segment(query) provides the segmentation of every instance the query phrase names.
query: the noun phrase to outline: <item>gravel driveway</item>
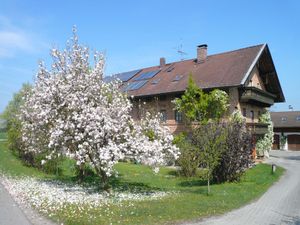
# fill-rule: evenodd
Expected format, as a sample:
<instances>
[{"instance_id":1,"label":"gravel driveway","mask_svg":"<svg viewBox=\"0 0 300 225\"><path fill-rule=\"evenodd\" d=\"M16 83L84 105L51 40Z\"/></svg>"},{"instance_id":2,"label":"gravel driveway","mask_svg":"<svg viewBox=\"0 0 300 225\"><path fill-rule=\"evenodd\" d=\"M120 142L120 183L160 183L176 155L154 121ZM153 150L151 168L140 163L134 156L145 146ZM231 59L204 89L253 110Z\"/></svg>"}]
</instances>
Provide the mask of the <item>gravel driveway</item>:
<instances>
[{"instance_id":1,"label":"gravel driveway","mask_svg":"<svg viewBox=\"0 0 300 225\"><path fill-rule=\"evenodd\" d=\"M266 192L261 198L254 202L241 208L218 217L212 217L193 223L188 224L211 225L288 225L292 224L296 225L300 225L300 152L282 151L271 151L270 155L270 159L268 159L268 163L274 163L285 168L286 172L281 179Z\"/></svg>"}]
</instances>

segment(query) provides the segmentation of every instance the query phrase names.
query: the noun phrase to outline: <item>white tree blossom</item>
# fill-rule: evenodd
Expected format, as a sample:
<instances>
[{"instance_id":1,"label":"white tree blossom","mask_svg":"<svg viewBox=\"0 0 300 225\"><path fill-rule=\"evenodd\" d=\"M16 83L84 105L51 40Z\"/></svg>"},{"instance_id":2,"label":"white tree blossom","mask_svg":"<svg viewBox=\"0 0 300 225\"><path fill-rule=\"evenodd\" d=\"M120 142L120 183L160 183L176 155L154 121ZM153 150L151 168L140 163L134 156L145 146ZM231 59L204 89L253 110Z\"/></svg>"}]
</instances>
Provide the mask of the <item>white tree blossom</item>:
<instances>
[{"instance_id":1,"label":"white tree blossom","mask_svg":"<svg viewBox=\"0 0 300 225\"><path fill-rule=\"evenodd\" d=\"M179 150L176 146L172 144L173 140L173 137L170 132L169 128L161 125L161 114L152 115L147 111L145 115L141 120L135 127L135 133L132 138L134 139L131 143L131 148L136 154L136 159L140 162L147 165L153 167L155 172L158 172L158 165L165 165L170 163L179 157Z\"/></svg>"},{"instance_id":2,"label":"white tree blossom","mask_svg":"<svg viewBox=\"0 0 300 225\"><path fill-rule=\"evenodd\" d=\"M133 156L147 165L156 166L165 164L165 159L176 158L178 150L172 144L172 136L166 128L161 127L157 119L151 119L147 117L138 124L134 124L130 114L132 105L127 97L119 90L120 82L116 81L108 83L103 82L104 58L102 54L96 53L94 59L94 66L90 66L90 56L89 49L79 44L75 29L71 45L67 43L67 48L63 51L54 48L51 52L53 62L51 70L47 70L44 64L40 63L36 81L31 94L26 99L22 112L22 127L23 141L26 147L26 151L35 153L48 152L48 159L62 154L74 159L79 166L89 163L94 167L98 175L102 177L102 181L106 182L108 177L112 175L114 165L120 160L129 155ZM149 138L146 133L150 129L154 134L154 139Z\"/></svg>"}]
</instances>

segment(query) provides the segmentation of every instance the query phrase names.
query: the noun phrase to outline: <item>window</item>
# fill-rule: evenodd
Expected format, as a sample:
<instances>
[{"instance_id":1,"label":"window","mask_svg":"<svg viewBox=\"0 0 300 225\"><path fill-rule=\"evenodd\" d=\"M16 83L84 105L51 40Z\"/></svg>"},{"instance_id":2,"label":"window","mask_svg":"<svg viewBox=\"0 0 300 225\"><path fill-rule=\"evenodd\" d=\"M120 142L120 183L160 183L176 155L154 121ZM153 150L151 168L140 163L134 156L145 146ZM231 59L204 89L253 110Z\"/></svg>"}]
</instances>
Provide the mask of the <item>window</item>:
<instances>
[{"instance_id":1,"label":"window","mask_svg":"<svg viewBox=\"0 0 300 225\"><path fill-rule=\"evenodd\" d=\"M182 121L182 112L180 112L177 110L175 110L175 120L177 123L181 123Z\"/></svg>"},{"instance_id":2,"label":"window","mask_svg":"<svg viewBox=\"0 0 300 225\"><path fill-rule=\"evenodd\" d=\"M166 110L162 110L160 111L161 115L161 120L162 122L166 122L167 120L167 114Z\"/></svg>"},{"instance_id":3,"label":"window","mask_svg":"<svg viewBox=\"0 0 300 225\"><path fill-rule=\"evenodd\" d=\"M295 120L300 121L300 115L295 118L297 119Z\"/></svg>"},{"instance_id":4,"label":"window","mask_svg":"<svg viewBox=\"0 0 300 225\"><path fill-rule=\"evenodd\" d=\"M243 108L242 110L242 114L245 118L247 115L247 113L246 108Z\"/></svg>"},{"instance_id":5,"label":"window","mask_svg":"<svg viewBox=\"0 0 300 225\"><path fill-rule=\"evenodd\" d=\"M281 120L283 122L287 121L287 117L282 117Z\"/></svg>"},{"instance_id":6,"label":"window","mask_svg":"<svg viewBox=\"0 0 300 225\"><path fill-rule=\"evenodd\" d=\"M254 120L254 111L252 109L250 112L250 117L253 122Z\"/></svg>"}]
</instances>

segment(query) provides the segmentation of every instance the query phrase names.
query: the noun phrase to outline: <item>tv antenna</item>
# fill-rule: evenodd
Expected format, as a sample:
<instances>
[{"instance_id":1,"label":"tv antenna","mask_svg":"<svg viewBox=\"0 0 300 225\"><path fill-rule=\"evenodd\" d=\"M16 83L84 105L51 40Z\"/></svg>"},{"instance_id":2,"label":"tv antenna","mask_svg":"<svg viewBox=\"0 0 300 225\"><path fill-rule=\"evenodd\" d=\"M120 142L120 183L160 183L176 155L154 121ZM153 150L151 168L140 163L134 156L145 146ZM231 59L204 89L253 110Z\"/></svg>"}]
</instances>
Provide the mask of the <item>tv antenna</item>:
<instances>
[{"instance_id":1,"label":"tv antenna","mask_svg":"<svg viewBox=\"0 0 300 225\"><path fill-rule=\"evenodd\" d=\"M176 51L180 56L181 61L185 60L184 59L184 56L188 54L187 53L183 51L183 46L181 43L179 46L174 48Z\"/></svg>"}]
</instances>

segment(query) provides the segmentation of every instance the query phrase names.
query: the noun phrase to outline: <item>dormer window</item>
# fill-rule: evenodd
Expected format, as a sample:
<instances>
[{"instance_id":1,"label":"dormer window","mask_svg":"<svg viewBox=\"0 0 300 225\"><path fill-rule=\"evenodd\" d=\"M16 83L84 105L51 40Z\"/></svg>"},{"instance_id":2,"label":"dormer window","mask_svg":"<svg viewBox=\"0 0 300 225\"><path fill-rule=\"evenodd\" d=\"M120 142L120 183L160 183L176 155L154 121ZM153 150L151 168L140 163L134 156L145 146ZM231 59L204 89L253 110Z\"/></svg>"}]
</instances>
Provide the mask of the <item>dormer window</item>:
<instances>
[{"instance_id":1,"label":"dormer window","mask_svg":"<svg viewBox=\"0 0 300 225\"><path fill-rule=\"evenodd\" d=\"M300 121L300 116L299 114L296 118L297 121Z\"/></svg>"}]
</instances>

